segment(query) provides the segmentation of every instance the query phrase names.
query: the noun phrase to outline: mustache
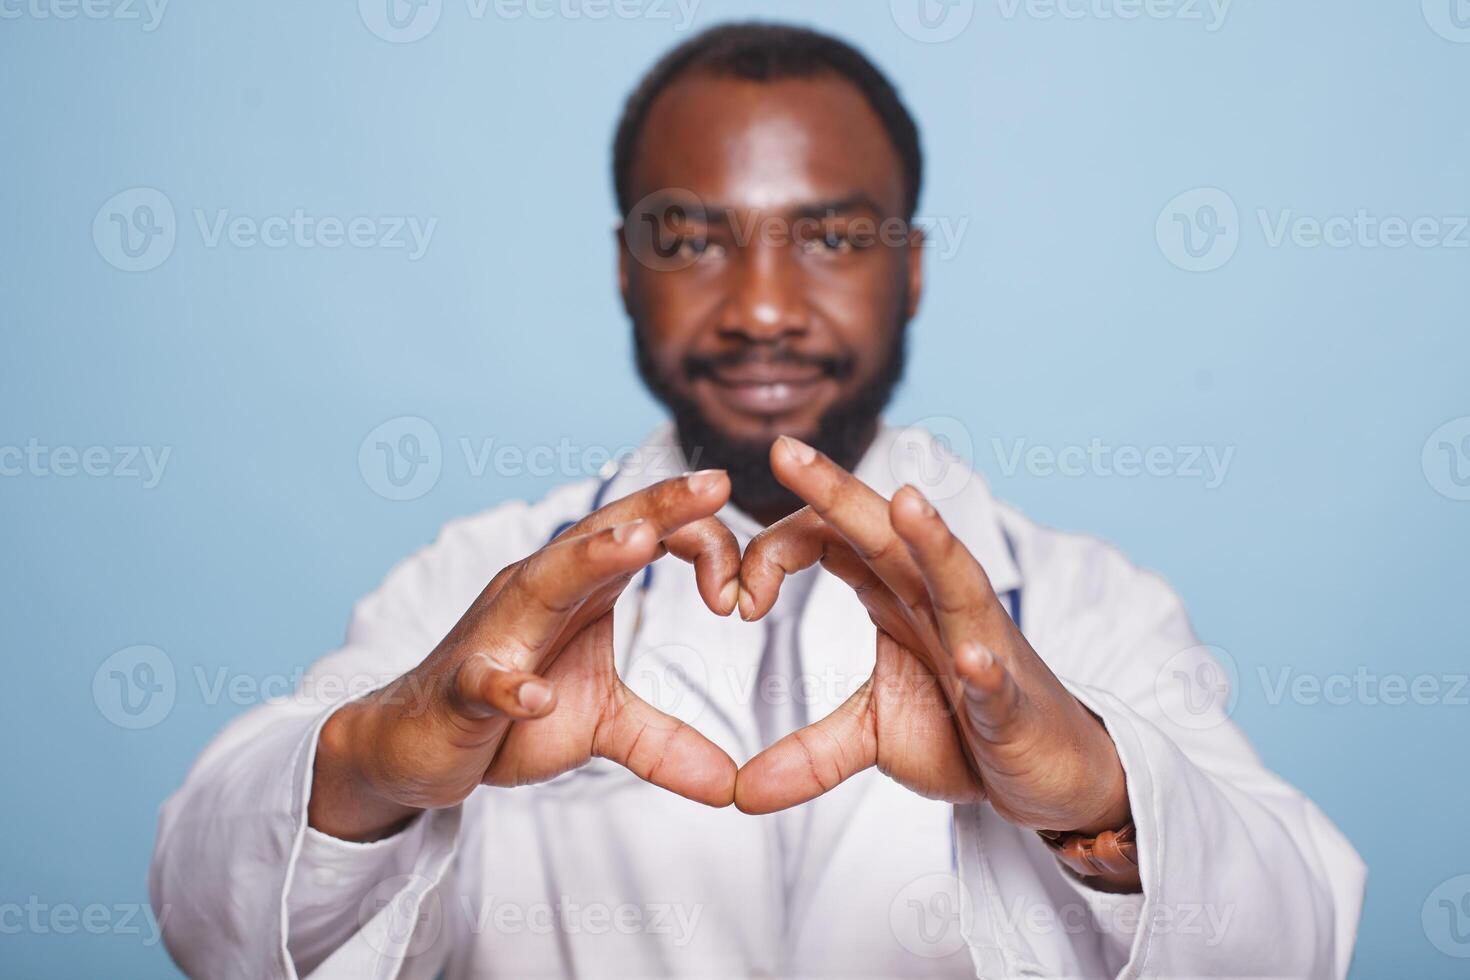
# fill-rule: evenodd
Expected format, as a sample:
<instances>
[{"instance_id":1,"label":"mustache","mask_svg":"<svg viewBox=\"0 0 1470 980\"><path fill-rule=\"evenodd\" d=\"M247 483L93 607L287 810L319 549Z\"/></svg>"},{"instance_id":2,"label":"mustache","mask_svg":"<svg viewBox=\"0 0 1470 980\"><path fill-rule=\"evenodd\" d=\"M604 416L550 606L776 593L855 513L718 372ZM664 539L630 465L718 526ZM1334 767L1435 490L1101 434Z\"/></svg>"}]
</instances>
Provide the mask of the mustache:
<instances>
[{"instance_id":1,"label":"mustache","mask_svg":"<svg viewBox=\"0 0 1470 980\"><path fill-rule=\"evenodd\" d=\"M840 380L848 378L855 369L855 360L852 356L802 353L786 347L773 348L751 344L736 349L711 354L689 353L683 358L682 367L687 378L693 380L714 375L719 370L754 364L791 366L815 369L828 376Z\"/></svg>"}]
</instances>

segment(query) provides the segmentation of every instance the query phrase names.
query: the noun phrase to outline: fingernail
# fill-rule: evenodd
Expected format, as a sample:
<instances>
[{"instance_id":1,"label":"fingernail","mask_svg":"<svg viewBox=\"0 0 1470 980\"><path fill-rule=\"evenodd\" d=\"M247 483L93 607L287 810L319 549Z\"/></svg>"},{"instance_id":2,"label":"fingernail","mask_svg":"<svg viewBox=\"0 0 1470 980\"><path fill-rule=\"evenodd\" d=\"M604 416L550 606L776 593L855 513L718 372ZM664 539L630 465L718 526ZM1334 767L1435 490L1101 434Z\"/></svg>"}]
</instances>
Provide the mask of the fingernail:
<instances>
[{"instance_id":1,"label":"fingernail","mask_svg":"<svg viewBox=\"0 0 1470 980\"><path fill-rule=\"evenodd\" d=\"M810 464L815 459L816 450L803 442L789 435L784 435L780 437L787 449L797 460L802 465Z\"/></svg>"},{"instance_id":2,"label":"fingernail","mask_svg":"<svg viewBox=\"0 0 1470 980\"><path fill-rule=\"evenodd\" d=\"M911 484L905 484L905 488L909 491L913 498L917 503L921 514L927 518L933 518L937 516L937 512L920 490Z\"/></svg>"},{"instance_id":3,"label":"fingernail","mask_svg":"<svg viewBox=\"0 0 1470 980\"><path fill-rule=\"evenodd\" d=\"M753 612L754 601L750 594L741 587L738 592L738 601L739 613L743 621L749 621Z\"/></svg>"},{"instance_id":4,"label":"fingernail","mask_svg":"<svg viewBox=\"0 0 1470 980\"><path fill-rule=\"evenodd\" d=\"M988 648L981 644L975 643L966 643L957 652L957 659L960 663L963 674L967 674L987 670L994 664L994 655ZM969 687L968 676L965 681Z\"/></svg>"},{"instance_id":5,"label":"fingernail","mask_svg":"<svg viewBox=\"0 0 1470 980\"><path fill-rule=\"evenodd\" d=\"M706 469L689 474L685 479L688 489L697 494L701 494L713 488L724 474L722 469Z\"/></svg>"},{"instance_id":6,"label":"fingernail","mask_svg":"<svg viewBox=\"0 0 1470 980\"><path fill-rule=\"evenodd\" d=\"M550 701L552 692L548 684L540 681L527 681L520 686L517 693L518 701L523 709L533 712L538 711Z\"/></svg>"},{"instance_id":7,"label":"fingernail","mask_svg":"<svg viewBox=\"0 0 1470 980\"><path fill-rule=\"evenodd\" d=\"M614 542L620 544L625 543L633 532L639 526L644 523L644 519L639 518L632 521L615 526L612 530L611 535Z\"/></svg>"},{"instance_id":8,"label":"fingernail","mask_svg":"<svg viewBox=\"0 0 1470 980\"><path fill-rule=\"evenodd\" d=\"M720 596L721 608L729 610L735 609L738 603L739 587L738 579L732 579L722 588Z\"/></svg>"}]
</instances>

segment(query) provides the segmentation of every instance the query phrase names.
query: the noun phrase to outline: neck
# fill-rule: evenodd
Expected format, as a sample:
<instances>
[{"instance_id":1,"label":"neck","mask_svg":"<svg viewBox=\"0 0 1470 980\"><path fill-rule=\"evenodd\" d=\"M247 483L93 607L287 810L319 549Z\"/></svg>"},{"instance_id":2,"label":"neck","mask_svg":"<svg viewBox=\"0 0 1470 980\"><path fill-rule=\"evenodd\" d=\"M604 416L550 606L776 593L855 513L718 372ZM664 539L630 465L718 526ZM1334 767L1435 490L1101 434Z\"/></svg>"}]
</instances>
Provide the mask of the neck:
<instances>
[{"instance_id":1,"label":"neck","mask_svg":"<svg viewBox=\"0 0 1470 980\"><path fill-rule=\"evenodd\" d=\"M732 472L731 503L766 528L806 506L804 501L784 488L767 481L765 486L755 485L755 481L741 480ZM817 444L816 448L828 453L838 465L852 472L871 446L877 434L879 421L875 418L867 423L841 453L840 457L832 451L836 448Z\"/></svg>"}]
</instances>

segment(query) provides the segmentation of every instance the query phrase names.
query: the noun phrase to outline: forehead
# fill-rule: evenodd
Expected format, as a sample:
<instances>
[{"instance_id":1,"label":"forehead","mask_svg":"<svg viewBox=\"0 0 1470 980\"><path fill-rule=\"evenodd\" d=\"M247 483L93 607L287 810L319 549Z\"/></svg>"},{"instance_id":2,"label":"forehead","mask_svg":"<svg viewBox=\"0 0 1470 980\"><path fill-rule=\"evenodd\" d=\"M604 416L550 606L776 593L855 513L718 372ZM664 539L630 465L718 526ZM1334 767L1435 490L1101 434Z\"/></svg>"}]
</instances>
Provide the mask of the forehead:
<instances>
[{"instance_id":1,"label":"forehead","mask_svg":"<svg viewBox=\"0 0 1470 980\"><path fill-rule=\"evenodd\" d=\"M900 159L877 115L854 84L835 74L761 82L697 72L678 78L655 98L641 132L629 177L632 200L666 188L686 188L711 205L778 211L817 201L838 200L862 193L892 214L903 213L904 181Z\"/></svg>"}]
</instances>

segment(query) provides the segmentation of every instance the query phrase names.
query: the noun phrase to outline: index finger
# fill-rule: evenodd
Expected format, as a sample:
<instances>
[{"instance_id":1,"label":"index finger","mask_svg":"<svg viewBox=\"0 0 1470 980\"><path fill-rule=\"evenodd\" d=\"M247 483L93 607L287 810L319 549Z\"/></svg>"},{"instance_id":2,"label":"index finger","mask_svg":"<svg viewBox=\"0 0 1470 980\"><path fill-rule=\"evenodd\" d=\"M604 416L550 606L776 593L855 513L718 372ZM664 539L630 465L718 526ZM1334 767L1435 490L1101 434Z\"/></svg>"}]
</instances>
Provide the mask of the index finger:
<instances>
[{"instance_id":1,"label":"index finger","mask_svg":"<svg viewBox=\"0 0 1470 980\"><path fill-rule=\"evenodd\" d=\"M925 588L917 567L890 522L888 501L824 454L790 436L782 436L772 445L771 462L773 473L781 483L808 503L815 512L853 548L864 561L906 606L914 606L925 598Z\"/></svg>"},{"instance_id":2,"label":"index finger","mask_svg":"<svg viewBox=\"0 0 1470 980\"><path fill-rule=\"evenodd\" d=\"M707 469L664 480L606 504L574 524L558 535L556 540L583 535L640 519L651 525L660 541L689 523L714 514L727 502L731 488L729 477L722 469Z\"/></svg>"},{"instance_id":3,"label":"index finger","mask_svg":"<svg viewBox=\"0 0 1470 980\"><path fill-rule=\"evenodd\" d=\"M485 640L475 643L509 670L536 671L546 652L587 598L604 585L626 582L628 576L658 557L660 546L648 521L638 520L571 538L558 538L521 563L490 602L488 613L471 628Z\"/></svg>"}]
</instances>

